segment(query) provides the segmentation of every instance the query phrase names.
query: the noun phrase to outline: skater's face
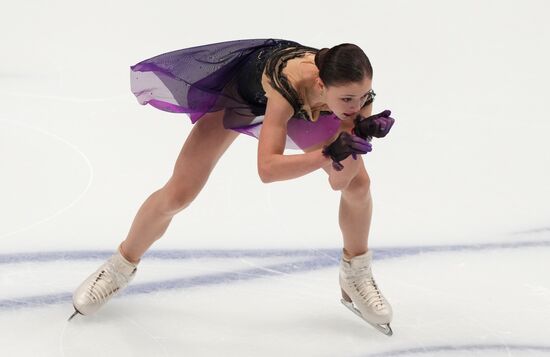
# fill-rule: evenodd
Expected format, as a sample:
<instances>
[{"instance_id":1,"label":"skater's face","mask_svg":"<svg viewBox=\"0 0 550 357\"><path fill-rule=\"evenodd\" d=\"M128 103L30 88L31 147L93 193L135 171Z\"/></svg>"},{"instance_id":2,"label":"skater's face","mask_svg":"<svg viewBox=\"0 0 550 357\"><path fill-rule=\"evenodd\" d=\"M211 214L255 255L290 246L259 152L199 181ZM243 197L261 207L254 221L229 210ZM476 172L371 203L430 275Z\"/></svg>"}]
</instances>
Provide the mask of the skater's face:
<instances>
[{"instance_id":1,"label":"skater's face","mask_svg":"<svg viewBox=\"0 0 550 357\"><path fill-rule=\"evenodd\" d=\"M372 80L366 76L361 82L350 82L344 85L324 87L326 104L340 120L353 120L359 112L365 102L371 98L375 94L372 90Z\"/></svg>"}]
</instances>

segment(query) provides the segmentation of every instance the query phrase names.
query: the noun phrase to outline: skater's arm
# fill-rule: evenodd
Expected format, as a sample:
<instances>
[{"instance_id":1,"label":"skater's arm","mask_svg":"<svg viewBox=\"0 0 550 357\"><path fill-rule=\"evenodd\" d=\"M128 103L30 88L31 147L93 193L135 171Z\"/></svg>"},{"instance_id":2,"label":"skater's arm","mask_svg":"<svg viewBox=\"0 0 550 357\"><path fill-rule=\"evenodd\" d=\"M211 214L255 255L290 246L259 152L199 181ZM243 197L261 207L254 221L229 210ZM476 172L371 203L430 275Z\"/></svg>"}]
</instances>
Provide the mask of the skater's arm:
<instances>
[{"instance_id":1,"label":"skater's arm","mask_svg":"<svg viewBox=\"0 0 550 357\"><path fill-rule=\"evenodd\" d=\"M302 154L290 155L283 155L286 141L287 129L287 123L294 113L292 106L281 96L274 93L270 93L267 105L265 116L259 138L257 163L259 176L264 183L287 180L299 177L331 164L331 159L322 155L322 149L317 150Z\"/></svg>"}]
</instances>

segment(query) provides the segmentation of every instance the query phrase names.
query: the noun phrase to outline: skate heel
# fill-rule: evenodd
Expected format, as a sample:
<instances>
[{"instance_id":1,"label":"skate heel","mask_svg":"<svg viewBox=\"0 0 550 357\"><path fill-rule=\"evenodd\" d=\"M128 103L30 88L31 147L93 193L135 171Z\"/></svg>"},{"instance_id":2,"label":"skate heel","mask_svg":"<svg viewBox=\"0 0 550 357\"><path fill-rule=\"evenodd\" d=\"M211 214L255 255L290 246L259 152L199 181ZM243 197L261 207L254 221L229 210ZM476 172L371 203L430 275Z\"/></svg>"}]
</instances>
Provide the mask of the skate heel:
<instances>
[{"instance_id":1,"label":"skate heel","mask_svg":"<svg viewBox=\"0 0 550 357\"><path fill-rule=\"evenodd\" d=\"M352 301L348 294L342 289L341 290L342 299L349 303L352 303Z\"/></svg>"}]
</instances>

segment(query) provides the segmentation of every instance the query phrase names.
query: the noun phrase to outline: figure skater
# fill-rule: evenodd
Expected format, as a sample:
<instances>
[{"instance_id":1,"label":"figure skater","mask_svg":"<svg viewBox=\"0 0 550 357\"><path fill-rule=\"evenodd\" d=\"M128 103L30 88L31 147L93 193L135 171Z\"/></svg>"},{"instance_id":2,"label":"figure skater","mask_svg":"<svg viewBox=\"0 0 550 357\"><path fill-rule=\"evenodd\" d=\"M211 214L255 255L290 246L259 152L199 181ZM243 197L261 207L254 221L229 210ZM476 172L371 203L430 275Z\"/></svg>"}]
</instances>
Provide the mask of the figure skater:
<instances>
[{"instance_id":1,"label":"figure skater","mask_svg":"<svg viewBox=\"0 0 550 357\"><path fill-rule=\"evenodd\" d=\"M188 114L194 125L179 154L171 177L163 187L150 195L139 209L125 240L120 243L116 252L77 288L73 296L74 313L69 320L77 314L88 315L94 313L133 279L142 256L152 244L164 234L174 215L188 207L198 195L219 159L240 133L258 138L257 170L262 182L267 183L297 178L319 169L326 171L331 189L340 191L339 224L344 238L339 277L343 303L366 321L387 335L391 335L392 308L376 284L371 271L372 250L367 249L372 210L369 175L360 156L372 151L371 138L386 136L394 122L389 109L371 116L375 94L372 88L373 71L369 59L357 45L347 43L319 50L293 41L278 39L247 39L196 46L162 54L131 66L131 88L140 104L148 104L165 111ZM283 155L285 149L301 149L303 154Z\"/></svg>"}]
</instances>

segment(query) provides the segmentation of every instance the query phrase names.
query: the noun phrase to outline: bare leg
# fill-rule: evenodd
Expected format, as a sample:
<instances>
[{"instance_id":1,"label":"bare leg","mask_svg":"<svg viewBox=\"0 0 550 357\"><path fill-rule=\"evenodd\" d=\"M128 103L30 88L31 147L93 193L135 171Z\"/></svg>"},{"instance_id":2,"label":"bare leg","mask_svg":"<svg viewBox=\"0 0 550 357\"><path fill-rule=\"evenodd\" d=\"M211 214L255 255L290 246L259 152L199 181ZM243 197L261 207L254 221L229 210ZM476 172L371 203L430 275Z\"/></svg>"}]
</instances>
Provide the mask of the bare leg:
<instances>
[{"instance_id":1,"label":"bare leg","mask_svg":"<svg viewBox=\"0 0 550 357\"><path fill-rule=\"evenodd\" d=\"M368 243L372 214L372 198L370 188L370 178L364 166L363 157L356 159L348 158L343 161L344 169L340 171L336 171L329 165L323 168L329 176L329 182L332 189L341 191L339 211L339 224L342 232L344 245L343 256L340 262L339 282L342 294L342 303L353 312L380 331L389 336L393 333L389 324L392 320L393 312L391 306L379 289L373 278L371 267L372 255L368 248Z\"/></svg>"},{"instance_id":2,"label":"bare leg","mask_svg":"<svg viewBox=\"0 0 550 357\"><path fill-rule=\"evenodd\" d=\"M370 190L370 181L366 172L363 167L346 188L341 191L341 196L339 210L339 222L341 230L343 234L344 246L344 257L348 259L366 253L368 249L368 240L372 214L372 198Z\"/></svg>"},{"instance_id":3,"label":"bare leg","mask_svg":"<svg viewBox=\"0 0 550 357\"><path fill-rule=\"evenodd\" d=\"M222 155L239 134L237 132L223 128L223 122L224 110L213 113L208 113L195 124L185 142L176 162L172 176L164 186L149 196L139 210L133 222L127 237L120 245L120 251L125 258L133 263L137 262L149 247L165 233L174 215L187 207L198 195L204 186L212 170Z\"/></svg>"},{"instance_id":4,"label":"bare leg","mask_svg":"<svg viewBox=\"0 0 550 357\"><path fill-rule=\"evenodd\" d=\"M336 171L329 165L323 168L327 172L329 183L333 190L341 191L339 211L339 224L343 235L344 247L344 257L347 259L366 253L368 249L368 239L371 222L373 204L370 189L370 179L364 165L362 156L355 160L350 156L342 162L345 168L341 171ZM308 152L314 150L320 146L325 145L333 140L331 137L327 142L303 151Z\"/></svg>"}]
</instances>

